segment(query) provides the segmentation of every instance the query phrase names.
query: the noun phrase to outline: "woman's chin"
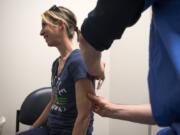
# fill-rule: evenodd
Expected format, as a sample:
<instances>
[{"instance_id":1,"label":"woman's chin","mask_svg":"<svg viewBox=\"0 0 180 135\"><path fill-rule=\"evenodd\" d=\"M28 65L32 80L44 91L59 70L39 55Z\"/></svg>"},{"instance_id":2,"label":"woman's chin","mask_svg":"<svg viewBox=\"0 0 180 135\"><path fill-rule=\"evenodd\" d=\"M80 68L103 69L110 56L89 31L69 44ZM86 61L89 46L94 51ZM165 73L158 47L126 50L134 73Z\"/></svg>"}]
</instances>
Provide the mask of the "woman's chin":
<instances>
[{"instance_id":1,"label":"woman's chin","mask_svg":"<svg viewBox=\"0 0 180 135\"><path fill-rule=\"evenodd\" d=\"M46 44L50 47L51 47L55 46L51 43L48 43Z\"/></svg>"}]
</instances>

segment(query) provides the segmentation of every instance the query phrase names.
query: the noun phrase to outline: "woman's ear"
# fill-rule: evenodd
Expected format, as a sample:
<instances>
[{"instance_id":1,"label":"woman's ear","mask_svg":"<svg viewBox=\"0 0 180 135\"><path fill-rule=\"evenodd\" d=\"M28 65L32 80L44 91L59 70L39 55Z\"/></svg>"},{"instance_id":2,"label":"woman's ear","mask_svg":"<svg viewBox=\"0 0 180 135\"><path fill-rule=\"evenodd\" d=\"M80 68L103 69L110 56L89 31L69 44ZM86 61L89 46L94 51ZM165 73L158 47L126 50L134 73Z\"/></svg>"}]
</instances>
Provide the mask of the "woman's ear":
<instances>
[{"instance_id":1,"label":"woman's ear","mask_svg":"<svg viewBox=\"0 0 180 135\"><path fill-rule=\"evenodd\" d=\"M64 29L65 27L65 23L61 20L58 21L58 26L60 29Z\"/></svg>"}]
</instances>

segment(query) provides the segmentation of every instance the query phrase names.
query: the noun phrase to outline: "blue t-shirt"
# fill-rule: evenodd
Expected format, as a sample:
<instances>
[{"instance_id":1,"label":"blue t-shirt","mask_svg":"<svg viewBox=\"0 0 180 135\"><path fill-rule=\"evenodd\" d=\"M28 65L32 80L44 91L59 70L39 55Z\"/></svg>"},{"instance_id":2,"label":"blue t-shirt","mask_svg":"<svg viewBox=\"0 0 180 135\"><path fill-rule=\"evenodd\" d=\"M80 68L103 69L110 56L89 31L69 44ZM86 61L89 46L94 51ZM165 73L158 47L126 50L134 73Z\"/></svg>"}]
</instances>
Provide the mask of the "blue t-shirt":
<instances>
[{"instance_id":1,"label":"blue t-shirt","mask_svg":"<svg viewBox=\"0 0 180 135\"><path fill-rule=\"evenodd\" d=\"M76 99L75 90L75 83L77 80L84 79L89 79L93 81L92 77L89 76L87 72L81 56L80 54L80 50L76 49L70 55L67 59L62 70L60 74L57 74L58 66L59 65L58 60L59 58L54 61L52 68L52 94L56 95L56 100L55 104L52 105L51 110L48 117L48 127L50 128L50 132L54 134L63 135L70 135L72 134L72 130L77 116ZM92 125L93 123L93 112L91 115L91 122L90 122L87 135L91 135L93 129Z\"/></svg>"}]
</instances>

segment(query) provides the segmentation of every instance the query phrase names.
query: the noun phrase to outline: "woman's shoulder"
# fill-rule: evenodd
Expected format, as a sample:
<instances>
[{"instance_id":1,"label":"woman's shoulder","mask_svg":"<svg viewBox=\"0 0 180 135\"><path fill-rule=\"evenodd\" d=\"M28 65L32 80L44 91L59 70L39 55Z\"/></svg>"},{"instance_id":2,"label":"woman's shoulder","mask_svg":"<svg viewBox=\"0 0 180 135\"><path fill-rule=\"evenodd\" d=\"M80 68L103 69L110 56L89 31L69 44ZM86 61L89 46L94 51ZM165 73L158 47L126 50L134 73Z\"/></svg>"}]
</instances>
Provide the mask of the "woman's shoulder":
<instances>
[{"instance_id":1,"label":"woman's shoulder","mask_svg":"<svg viewBox=\"0 0 180 135\"><path fill-rule=\"evenodd\" d=\"M81 54L80 49L75 49L70 56L69 60L71 64L72 63L78 61L83 61L82 55Z\"/></svg>"},{"instance_id":2,"label":"woman's shoulder","mask_svg":"<svg viewBox=\"0 0 180 135\"><path fill-rule=\"evenodd\" d=\"M84 69L85 69L85 65L80 51L81 50L77 49L73 51L69 59L68 58L67 66L71 68L79 68L77 67L81 68L80 67Z\"/></svg>"}]
</instances>

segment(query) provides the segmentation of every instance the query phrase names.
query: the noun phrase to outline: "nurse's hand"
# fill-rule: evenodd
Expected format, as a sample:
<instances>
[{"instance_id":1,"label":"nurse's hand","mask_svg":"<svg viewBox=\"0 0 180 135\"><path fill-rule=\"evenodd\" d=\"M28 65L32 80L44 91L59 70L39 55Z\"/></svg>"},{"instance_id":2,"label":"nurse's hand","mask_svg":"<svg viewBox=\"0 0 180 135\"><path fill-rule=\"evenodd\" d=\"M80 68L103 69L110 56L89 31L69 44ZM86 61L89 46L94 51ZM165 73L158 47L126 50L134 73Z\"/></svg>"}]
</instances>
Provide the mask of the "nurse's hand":
<instances>
[{"instance_id":1,"label":"nurse's hand","mask_svg":"<svg viewBox=\"0 0 180 135\"><path fill-rule=\"evenodd\" d=\"M103 97L90 94L88 94L88 98L89 98L91 102L93 107L93 111L100 115L100 116L105 117L114 118L114 117L116 110L116 105L112 103Z\"/></svg>"}]
</instances>

